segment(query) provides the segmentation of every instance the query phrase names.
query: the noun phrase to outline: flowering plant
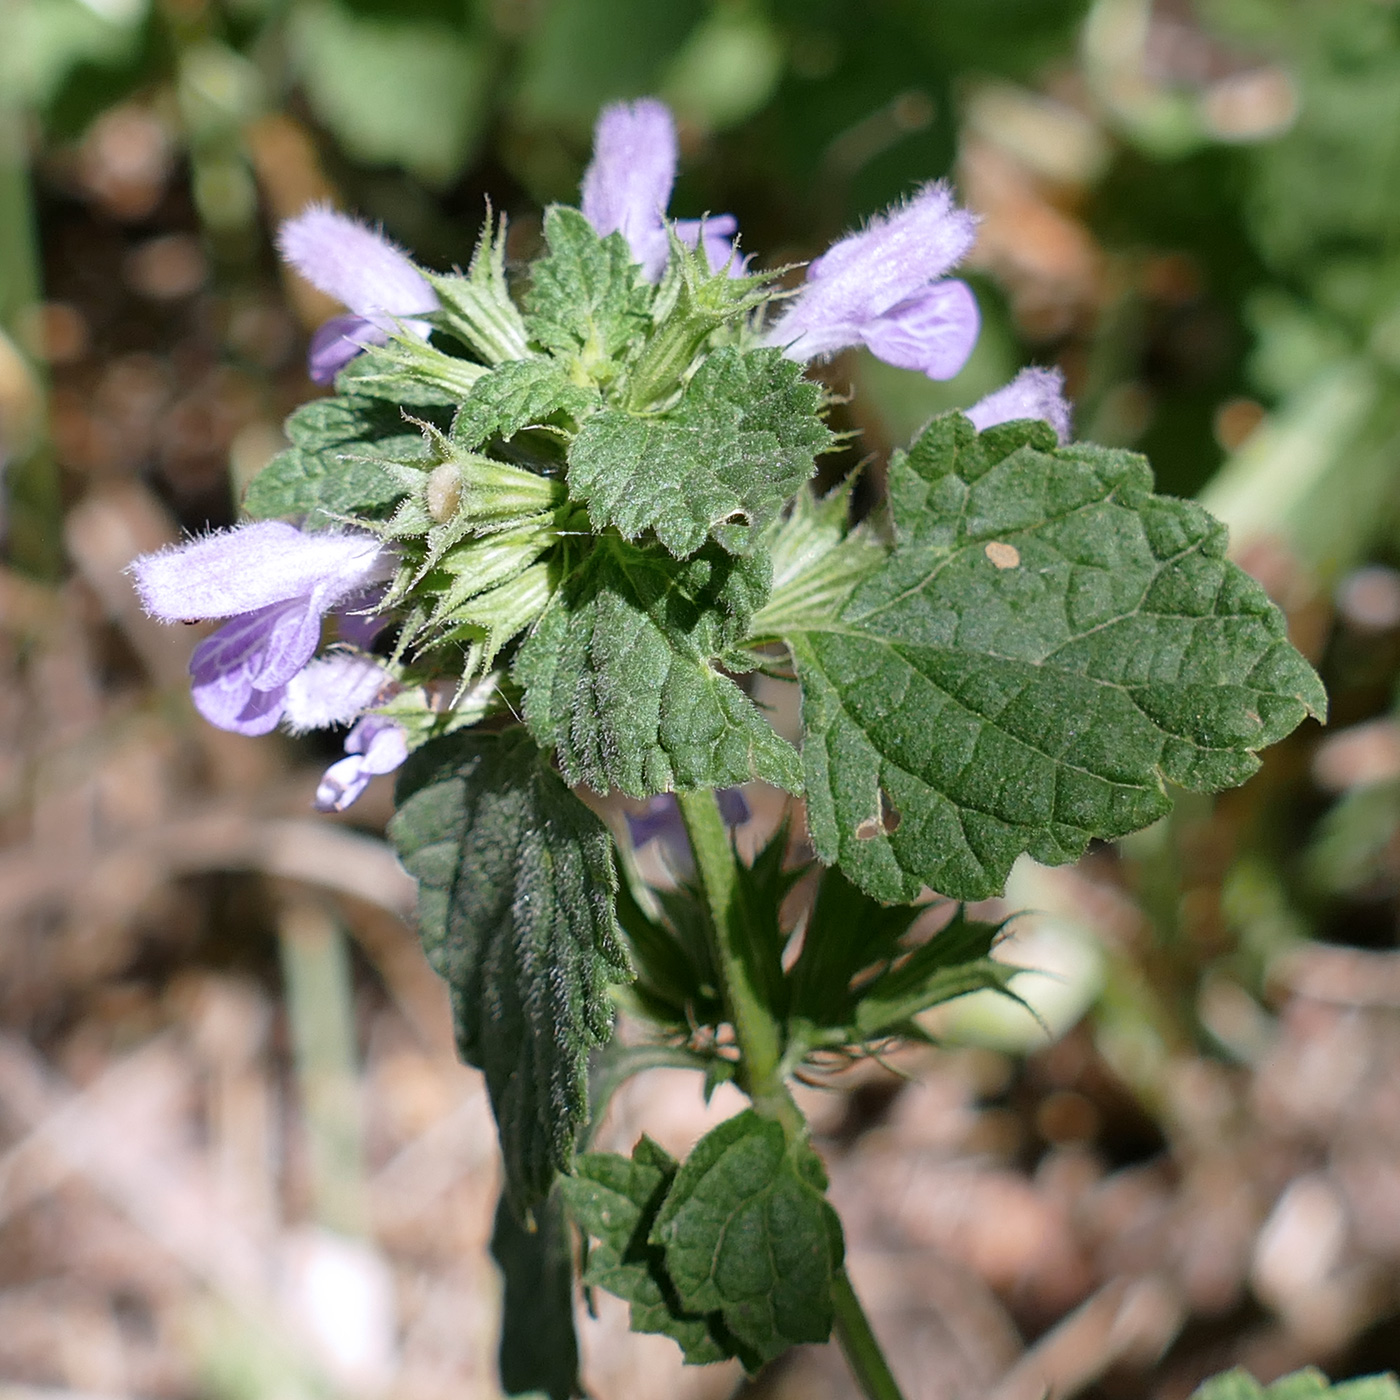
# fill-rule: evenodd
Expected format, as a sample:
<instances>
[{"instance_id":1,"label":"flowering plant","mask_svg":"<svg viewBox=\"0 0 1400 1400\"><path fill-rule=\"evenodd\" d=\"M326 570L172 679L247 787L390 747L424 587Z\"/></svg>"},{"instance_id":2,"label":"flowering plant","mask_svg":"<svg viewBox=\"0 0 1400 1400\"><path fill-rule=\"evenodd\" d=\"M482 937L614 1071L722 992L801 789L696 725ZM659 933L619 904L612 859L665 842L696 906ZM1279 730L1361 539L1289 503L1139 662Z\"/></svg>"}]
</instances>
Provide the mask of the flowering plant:
<instances>
[{"instance_id":1,"label":"flowering plant","mask_svg":"<svg viewBox=\"0 0 1400 1400\"><path fill-rule=\"evenodd\" d=\"M533 1336L572 1337L573 1239L582 1240L582 1279L629 1301L634 1329L669 1334L695 1364L735 1356L750 1370L835 1328L868 1395L898 1394L842 1268L842 1233L788 1080L808 1067L923 1034L918 1017L930 1006L1013 975L989 955L998 931L955 912L927 937L922 891L961 901L996 895L1021 854L1052 864L1151 823L1168 810L1167 784L1208 791L1244 781L1268 746L1326 703L1264 591L1225 557L1225 530L1196 504L1154 495L1147 463L1133 454L1073 442L1059 375L1033 368L965 412L938 416L890 463L883 501L857 522L848 487L815 494L816 459L836 443L807 362L852 345L939 379L957 374L979 333L975 296L949 272L972 246L976 221L936 184L832 246L791 294L739 252L733 218L667 219L677 146L667 110L645 101L604 112L580 207L546 211L543 254L518 279L507 275L504 221L488 220L466 273L428 273L371 229L319 208L282 229L283 255L349 309L313 338L311 369L336 390L290 416L290 447L255 479L244 503L251 522L133 564L140 596L156 617L227 619L191 660L196 706L213 723L245 733L351 725L317 802L344 808L376 774L400 769L391 838L418 885L423 944L450 988L462 1056L485 1071L506 1164L495 1246L506 1273L506 1388L572 1394L577 1360L567 1340L541 1356ZM579 1150L617 1082L654 1063L685 1064L751 1098L679 1164L645 1137L628 1157ZM802 797L815 877L800 900L786 826L747 864L725 826L744 815L730 788L760 780ZM760 673L801 687L801 746L777 734L745 683ZM659 893L639 881L631 846L652 834L670 842L679 888ZM630 841L604 824L577 790L651 800ZM629 1046L610 1040L618 1004L640 1029Z\"/></svg>"}]
</instances>

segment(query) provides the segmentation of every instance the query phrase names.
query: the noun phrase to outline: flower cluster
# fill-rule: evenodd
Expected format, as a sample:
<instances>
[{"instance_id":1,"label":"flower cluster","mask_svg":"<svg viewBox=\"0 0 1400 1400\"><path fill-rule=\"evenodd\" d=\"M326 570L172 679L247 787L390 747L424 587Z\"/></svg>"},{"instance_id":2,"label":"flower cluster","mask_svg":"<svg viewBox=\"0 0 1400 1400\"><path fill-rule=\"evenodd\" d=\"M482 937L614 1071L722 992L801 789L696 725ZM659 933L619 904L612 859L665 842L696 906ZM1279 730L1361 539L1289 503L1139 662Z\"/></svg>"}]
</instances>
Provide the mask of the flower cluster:
<instances>
[{"instance_id":1,"label":"flower cluster","mask_svg":"<svg viewBox=\"0 0 1400 1400\"><path fill-rule=\"evenodd\" d=\"M131 572L146 610L164 622L218 620L223 624L195 648L190 665L194 705L213 724L244 735L348 725L346 756L329 769L317 795L318 806L338 810L353 801L374 774L392 771L432 728L404 721L404 650L426 630L462 644L475 659L459 668L451 708L509 638L533 626L549 599L553 576L541 556L579 526L553 466L512 465L481 454L493 433L512 436L498 415L464 445L459 415L452 437L423 424L433 458L379 462L407 494L391 519L352 517L329 529L263 519L135 560ZM660 403L680 382L713 328L741 314L746 340L802 364L859 345L891 364L947 380L965 365L980 330L977 303L968 284L948 275L973 245L977 223L943 184L931 184L816 258L798 292L781 300L738 252L738 221L731 215L672 221L667 214L677 167L677 136L669 111L654 99L607 107L596 126L594 157L582 182L581 214L599 237L619 233L657 304L682 305L697 275L734 290L709 293L721 311L678 334L653 362L677 368L652 375L643 407ZM506 286L503 245L489 228L470 274L446 280L424 272L380 232L328 208L314 206L281 227L278 248L292 268L347 308L316 331L308 353L311 379L328 384L367 349L426 374L430 391L460 403L489 368L537 356ZM1067 441L1070 413L1058 372L1030 369L967 410L978 429L1015 418L1042 417ZM437 351L439 331L473 346L487 365ZM586 407L606 385L578 387L586 364L558 392ZM374 654L374 633L392 619L402 624L392 656ZM520 424L531 422L527 387ZM437 589L426 605L414 590ZM765 325L765 306L782 310Z\"/></svg>"}]
</instances>

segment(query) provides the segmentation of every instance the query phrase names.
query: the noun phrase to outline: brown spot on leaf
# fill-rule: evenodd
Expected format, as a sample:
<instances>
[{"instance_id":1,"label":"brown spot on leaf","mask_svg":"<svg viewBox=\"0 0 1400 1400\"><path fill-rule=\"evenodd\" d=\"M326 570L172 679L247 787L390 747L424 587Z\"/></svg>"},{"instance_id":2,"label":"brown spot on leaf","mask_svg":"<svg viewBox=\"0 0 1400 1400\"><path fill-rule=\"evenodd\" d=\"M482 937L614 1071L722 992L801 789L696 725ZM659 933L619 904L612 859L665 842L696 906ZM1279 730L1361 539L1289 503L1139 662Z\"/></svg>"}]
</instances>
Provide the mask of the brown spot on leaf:
<instances>
[{"instance_id":1,"label":"brown spot on leaf","mask_svg":"<svg viewBox=\"0 0 1400 1400\"><path fill-rule=\"evenodd\" d=\"M999 569L1016 568L1020 563L1020 554L1018 549L1009 543L998 541L992 541L985 545L984 551L988 559Z\"/></svg>"}]
</instances>

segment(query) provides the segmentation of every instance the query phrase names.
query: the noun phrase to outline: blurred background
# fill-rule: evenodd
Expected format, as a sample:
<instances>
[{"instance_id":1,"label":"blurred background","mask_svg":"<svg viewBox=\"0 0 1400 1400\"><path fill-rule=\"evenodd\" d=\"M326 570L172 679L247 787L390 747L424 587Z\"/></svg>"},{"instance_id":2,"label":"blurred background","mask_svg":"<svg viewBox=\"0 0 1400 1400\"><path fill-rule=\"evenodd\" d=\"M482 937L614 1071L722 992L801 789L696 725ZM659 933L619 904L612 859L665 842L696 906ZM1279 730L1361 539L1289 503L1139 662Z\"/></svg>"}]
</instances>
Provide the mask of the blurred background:
<instances>
[{"instance_id":1,"label":"blurred background","mask_svg":"<svg viewBox=\"0 0 1400 1400\"><path fill-rule=\"evenodd\" d=\"M1309 1362L1339 1377L1400 1365L1400 551L1400 7L1388 0L134 0L0 0L0 459L5 464L7 564L0 572L0 1389L3 1400L224 1400L493 1397L500 1283L487 1253L497 1182L494 1136L479 1076L454 1063L446 1001L407 924L412 890L383 843L387 779L342 819L313 816L309 798L337 740L240 739L195 721L183 674L197 632L144 620L120 571L136 552L234 518L241 489L279 448L282 416L314 391L302 367L307 332L334 308L277 267L271 231L313 198L361 211L438 268L467 260L487 196L512 217L512 254L535 247L542 202L573 197L601 102L655 91L677 111L684 154L673 213L732 212L761 264L799 261L924 179L947 176L984 221L971 264L986 327L971 363L948 385L849 355L823 370L859 439L844 463L884 456L937 410L969 403L1030 361L1064 368L1083 437L1149 452L1164 490L1201 497L1231 524L1236 555L1272 592L1333 695L1331 727L1304 726L1245 788L1216 800L1184 796L1158 827L1060 872L1020 866L998 913L1033 907L1005 949L1044 1023L969 999L932 1026L950 1048L902 1052L803 1091L846 1224L853 1272L913 1400L1185 1397L1205 1375L1241 1362L1265 1380ZM599 1400L727 1396L743 1383L728 1366L683 1373L669 1341L627 1334L625 1309L606 1300L582 1325L586 1377ZM737 1102L664 1069L634 1080L602 1126L600 1142L625 1151L643 1128L678 1153ZM840 1357L813 1347L748 1386L750 1396L849 1397Z\"/></svg>"}]
</instances>

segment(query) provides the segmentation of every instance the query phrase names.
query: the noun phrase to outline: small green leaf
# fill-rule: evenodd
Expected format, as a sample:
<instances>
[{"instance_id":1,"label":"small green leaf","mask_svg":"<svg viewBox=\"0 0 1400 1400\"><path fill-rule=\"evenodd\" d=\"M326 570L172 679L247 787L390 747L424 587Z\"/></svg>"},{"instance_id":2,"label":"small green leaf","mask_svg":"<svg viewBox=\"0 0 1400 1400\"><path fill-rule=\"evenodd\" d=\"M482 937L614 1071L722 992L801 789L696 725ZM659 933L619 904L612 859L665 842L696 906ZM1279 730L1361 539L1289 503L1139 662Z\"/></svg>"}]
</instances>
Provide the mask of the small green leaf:
<instances>
[{"instance_id":1,"label":"small green leaf","mask_svg":"<svg viewBox=\"0 0 1400 1400\"><path fill-rule=\"evenodd\" d=\"M1194 1392L1192 1400L1400 1400L1400 1385L1393 1374L1385 1373L1358 1378L1332 1385L1321 1371L1311 1367L1284 1376L1265 1388L1245 1370L1238 1368L1211 1378Z\"/></svg>"},{"instance_id":2,"label":"small green leaf","mask_svg":"<svg viewBox=\"0 0 1400 1400\"><path fill-rule=\"evenodd\" d=\"M563 1196L580 1227L598 1242L588 1252L584 1283L602 1288L630 1304L631 1331L665 1334L677 1342L689 1364L698 1365L722 1360L734 1354L732 1342L726 1337L721 1320L683 1310L665 1270L664 1250L649 1241L650 1230L676 1175L678 1163L645 1135L638 1141L631 1159L613 1154L592 1153L577 1159L575 1175L561 1180Z\"/></svg>"},{"instance_id":3,"label":"small green leaf","mask_svg":"<svg viewBox=\"0 0 1400 1400\"><path fill-rule=\"evenodd\" d=\"M813 615L786 633L802 681L809 824L817 852L879 900L913 899L925 884L955 898L982 898L999 892L1016 857L1025 851L1048 865L1074 860L1092 838L1114 838L1147 825L1168 810L1167 782L1206 792L1240 783L1258 768L1257 750L1284 738L1308 713L1322 715L1327 701L1317 676L1288 642L1284 619L1258 584L1225 557L1226 530L1192 502L1152 495L1148 464L1135 454L1085 445L1057 448L1047 425L1019 422L978 434L962 415L948 413L891 463L890 497L899 543L883 567L859 586L840 614L823 623Z\"/></svg>"},{"instance_id":4,"label":"small green leaf","mask_svg":"<svg viewBox=\"0 0 1400 1400\"><path fill-rule=\"evenodd\" d=\"M276 457L250 482L243 507L252 518L305 517L309 528L326 528L335 516L381 510L403 492L374 460L423 455L425 450L421 434L404 419L397 405L367 397L337 396L310 401L292 413L285 424L291 446Z\"/></svg>"},{"instance_id":5,"label":"small green leaf","mask_svg":"<svg viewBox=\"0 0 1400 1400\"><path fill-rule=\"evenodd\" d=\"M827 1341L832 1325L831 1285L843 1255L839 1222L821 1193L825 1183L820 1163L806 1145L789 1145L780 1124L747 1110L710 1131L683 1164L658 1214L649 1239L664 1249L666 1270L682 1307L699 1314L720 1313L727 1328L762 1361L772 1360L797 1343Z\"/></svg>"},{"instance_id":6,"label":"small green leaf","mask_svg":"<svg viewBox=\"0 0 1400 1400\"><path fill-rule=\"evenodd\" d=\"M525 324L510 295L505 269L507 222L504 214L495 222L488 203L487 214L467 274L440 275L429 272L424 274L438 295L441 308L438 321L490 364L521 359L529 354Z\"/></svg>"},{"instance_id":7,"label":"small green leaf","mask_svg":"<svg viewBox=\"0 0 1400 1400\"><path fill-rule=\"evenodd\" d=\"M526 303L525 323L531 340L569 365L584 382L606 383L616 376L620 359L648 323L653 291L641 278L625 238L616 232L602 239L579 211L563 206L552 206L545 213L544 234L549 252L534 264L532 281Z\"/></svg>"},{"instance_id":8,"label":"small green leaf","mask_svg":"<svg viewBox=\"0 0 1400 1400\"><path fill-rule=\"evenodd\" d=\"M791 746L779 738L736 683L716 670L713 662L746 663L731 645L767 591L766 559L736 560L714 547L681 564L658 548L635 548L613 535L595 539L564 577L550 605L521 646L512 674L525 691L525 719L541 746L556 748L566 780L602 791L616 788L637 798L677 788L736 785L757 777L794 791L800 786L800 760Z\"/></svg>"},{"instance_id":9,"label":"small green leaf","mask_svg":"<svg viewBox=\"0 0 1400 1400\"><path fill-rule=\"evenodd\" d=\"M678 405L666 414L644 416L612 409L588 419L569 452L570 495L586 505L596 531L612 526L631 540L650 530L677 557L689 556L710 536L734 552L750 550L758 534L813 473L817 454L829 448L833 438L817 416L822 391L776 350L741 351L727 346L708 356L688 384Z\"/></svg>"},{"instance_id":10,"label":"small green leaf","mask_svg":"<svg viewBox=\"0 0 1400 1400\"><path fill-rule=\"evenodd\" d=\"M504 1194L499 1198L490 1248L503 1279L502 1317L499 1356L502 1389L507 1396L542 1394L553 1400L567 1400L579 1393L577 1341L574 1324L573 1255L557 1189L534 1210L533 1229L520 1222Z\"/></svg>"},{"instance_id":11,"label":"small green leaf","mask_svg":"<svg viewBox=\"0 0 1400 1400\"><path fill-rule=\"evenodd\" d=\"M546 359L530 359L505 362L483 377L462 402L450 434L457 445L470 450L480 448L496 435L507 440L524 428L562 418L577 420L587 415L598 402L597 390L572 382L557 361Z\"/></svg>"},{"instance_id":12,"label":"small green leaf","mask_svg":"<svg viewBox=\"0 0 1400 1400\"><path fill-rule=\"evenodd\" d=\"M435 741L412 755L400 778L390 836L405 867L419 882L419 930L432 966L448 983L462 1058L484 1070L500 1133L508 1194L519 1209L545 1196L557 1169L568 1169L577 1132L587 1118L586 1053L612 1033L607 986L629 975L613 908L617 884L609 835L600 821L566 788L522 729L495 734L463 734Z\"/></svg>"}]
</instances>

